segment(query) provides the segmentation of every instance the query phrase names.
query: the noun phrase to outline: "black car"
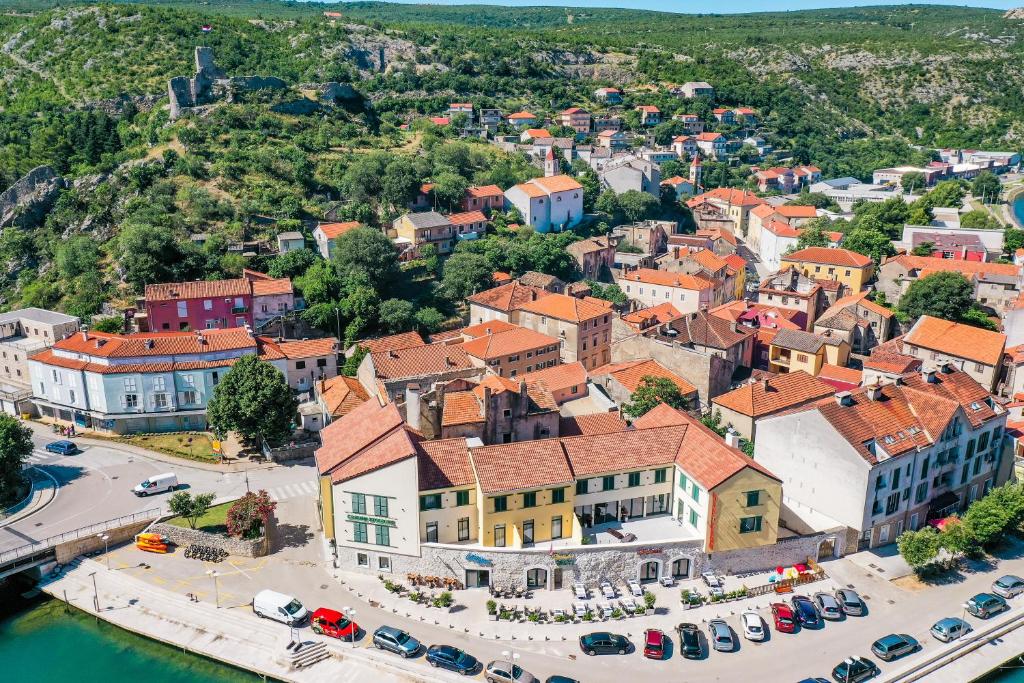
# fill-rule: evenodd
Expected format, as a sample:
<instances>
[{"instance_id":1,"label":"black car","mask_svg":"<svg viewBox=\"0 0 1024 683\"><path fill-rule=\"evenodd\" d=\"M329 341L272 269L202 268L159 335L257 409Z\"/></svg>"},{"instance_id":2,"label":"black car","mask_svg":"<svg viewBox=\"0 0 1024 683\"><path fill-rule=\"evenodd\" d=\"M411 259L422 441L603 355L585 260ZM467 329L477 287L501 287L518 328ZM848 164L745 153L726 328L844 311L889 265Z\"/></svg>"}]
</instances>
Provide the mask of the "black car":
<instances>
[{"instance_id":1,"label":"black car","mask_svg":"<svg viewBox=\"0 0 1024 683\"><path fill-rule=\"evenodd\" d=\"M592 656L598 654L627 654L632 648L632 644L625 636L604 632L596 632L581 636L579 640L581 650L588 655Z\"/></svg>"},{"instance_id":2,"label":"black car","mask_svg":"<svg viewBox=\"0 0 1024 683\"><path fill-rule=\"evenodd\" d=\"M809 597L797 595L791 599L791 604L795 617L803 627L810 628L818 628L822 623L821 618L813 601Z\"/></svg>"},{"instance_id":3,"label":"black car","mask_svg":"<svg viewBox=\"0 0 1024 683\"><path fill-rule=\"evenodd\" d=\"M695 624L689 623L681 623L676 628L680 638L681 653L684 658L700 658L702 655L702 648L699 629Z\"/></svg>"},{"instance_id":4,"label":"black car","mask_svg":"<svg viewBox=\"0 0 1024 683\"><path fill-rule=\"evenodd\" d=\"M871 678L880 673L878 667L870 660L863 657L853 656L839 663L832 671L832 678L838 683L857 683Z\"/></svg>"},{"instance_id":5,"label":"black car","mask_svg":"<svg viewBox=\"0 0 1024 683\"><path fill-rule=\"evenodd\" d=\"M545 680L545 683L580 683L575 679L558 675L550 676Z\"/></svg>"},{"instance_id":6,"label":"black car","mask_svg":"<svg viewBox=\"0 0 1024 683\"><path fill-rule=\"evenodd\" d=\"M431 645L426 651L426 659L432 666L446 668L457 672L461 674L468 675L475 671L479 663L476 658L452 646L444 645Z\"/></svg>"}]
</instances>

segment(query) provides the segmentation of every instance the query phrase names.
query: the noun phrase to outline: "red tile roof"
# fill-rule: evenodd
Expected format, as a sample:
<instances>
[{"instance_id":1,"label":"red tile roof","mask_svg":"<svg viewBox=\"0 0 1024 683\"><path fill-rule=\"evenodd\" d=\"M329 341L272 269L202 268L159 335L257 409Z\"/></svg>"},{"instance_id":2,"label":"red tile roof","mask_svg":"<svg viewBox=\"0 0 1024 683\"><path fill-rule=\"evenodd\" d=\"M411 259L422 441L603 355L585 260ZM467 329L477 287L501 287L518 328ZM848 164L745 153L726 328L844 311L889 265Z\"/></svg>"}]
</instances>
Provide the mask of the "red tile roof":
<instances>
[{"instance_id":1,"label":"red tile roof","mask_svg":"<svg viewBox=\"0 0 1024 683\"><path fill-rule=\"evenodd\" d=\"M382 405L375 400L369 400L339 419L332 422L319 432L323 445L315 454L318 471L321 475L330 475L332 483L336 484L416 456L417 448L412 436L405 426L397 406L391 403Z\"/></svg>"},{"instance_id":2,"label":"red tile roof","mask_svg":"<svg viewBox=\"0 0 1024 683\"><path fill-rule=\"evenodd\" d=\"M542 289L523 285L517 281L479 292L466 298L467 302L483 306L504 312L509 312L518 308L531 300L549 296L550 292Z\"/></svg>"},{"instance_id":3,"label":"red tile roof","mask_svg":"<svg viewBox=\"0 0 1024 683\"><path fill-rule=\"evenodd\" d=\"M1006 335L961 323L957 323L929 316L921 316L904 337L904 343L940 352L952 356L963 358L987 365L994 366L999 364L1005 347Z\"/></svg>"},{"instance_id":4,"label":"red tile roof","mask_svg":"<svg viewBox=\"0 0 1024 683\"><path fill-rule=\"evenodd\" d=\"M638 331L648 328L654 325L664 324L668 322L682 318L684 314L680 313L671 303L667 302L651 307L637 310L622 316L621 320Z\"/></svg>"},{"instance_id":5,"label":"red tile roof","mask_svg":"<svg viewBox=\"0 0 1024 683\"><path fill-rule=\"evenodd\" d=\"M467 225L477 223L486 223L487 219L482 212L478 210L471 211L452 214L447 218L452 225Z\"/></svg>"},{"instance_id":6,"label":"red tile roof","mask_svg":"<svg viewBox=\"0 0 1024 683\"><path fill-rule=\"evenodd\" d=\"M145 285L145 300L149 302L228 297L251 295L252 289L250 282L244 278L236 278L220 280L201 280L176 283L168 283Z\"/></svg>"},{"instance_id":7,"label":"red tile roof","mask_svg":"<svg viewBox=\"0 0 1024 683\"><path fill-rule=\"evenodd\" d=\"M214 352L251 349L253 353L257 353L257 340L242 327L188 332L157 332L122 335L90 331L76 333L56 343L53 348L99 358L118 358L180 356L197 355Z\"/></svg>"},{"instance_id":8,"label":"red tile roof","mask_svg":"<svg viewBox=\"0 0 1024 683\"><path fill-rule=\"evenodd\" d=\"M369 395L359 382L354 378L340 375L326 380L318 384L318 392L329 415L336 418L343 416L369 399Z\"/></svg>"},{"instance_id":9,"label":"red tile roof","mask_svg":"<svg viewBox=\"0 0 1024 683\"><path fill-rule=\"evenodd\" d=\"M360 227L361 223L357 221L350 221L346 222L322 223L317 226L324 234L327 238L332 240L345 233Z\"/></svg>"},{"instance_id":10,"label":"red tile roof","mask_svg":"<svg viewBox=\"0 0 1024 683\"><path fill-rule=\"evenodd\" d=\"M958 272L970 279L973 275L983 279L989 275L995 275L1010 278L1020 277L1021 267L1014 264L1007 264L916 256L908 254L902 254L887 259L883 262L883 266L890 264L898 264L909 270L919 270L925 272Z\"/></svg>"},{"instance_id":11,"label":"red tile roof","mask_svg":"<svg viewBox=\"0 0 1024 683\"><path fill-rule=\"evenodd\" d=\"M444 394L444 402L442 414L442 426L453 426L484 422L485 419L481 405L473 391L455 391Z\"/></svg>"},{"instance_id":12,"label":"red tile roof","mask_svg":"<svg viewBox=\"0 0 1024 683\"><path fill-rule=\"evenodd\" d=\"M766 380L747 383L739 388L711 399L714 404L741 414L757 418L785 410L830 396L835 393L833 387L803 371L798 371L790 373L777 375Z\"/></svg>"},{"instance_id":13,"label":"red tile roof","mask_svg":"<svg viewBox=\"0 0 1024 683\"><path fill-rule=\"evenodd\" d=\"M559 436L565 437L604 434L625 431L628 427L628 423L622 418L618 412L607 412L569 417L561 417L559 421Z\"/></svg>"},{"instance_id":14,"label":"red tile roof","mask_svg":"<svg viewBox=\"0 0 1024 683\"><path fill-rule=\"evenodd\" d=\"M529 383L536 383L543 384L551 393L570 389L575 386L585 385L588 379L588 374L581 362L562 364L525 374L522 378Z\"/></svg>"},{"instance_id":15,"label":"red tile roof","mask_svg":"<svg viewBox=\"0 0 1024 683\"><path fill-rule=\"evenodd\" d=\"M518 328L480 336L464 343L461 347L470 355L483 360L488 360L506 356L512 354L518 354L533 350L550 346L559 347L560 340L527 328Z\"/></svg>"},{"instance_id":16,"label":"red tile roof","mask_svg":"<svg viewBox=\"0 0 1024 683\"><path fill-rule=\"evenodd\" d=\"M491 184L493 185L479 186L474 186L467 188L466 193L467 196L473 198L483 198L498 197L503 195L503 192L499 186Z\"/></svg>"},{"instance_id":17,"label":"red tile roof","mask_svg":"<svg viewBox=\"0 0 1024 683\"><path fill-rule=\"evenodd\" d=\"M488 321L465 327L461 330L461 334L465 337L472 339L483 336L490 335L517 329L524 329L519 326L499 319Z\"/></svg>"},{"instance_id":18,"label":"red tile roof","mask_svg":"<svg viewBox=\"0 0 1024 683\"><path fill-rule=\"evenodd\" d=\"M425 343L419 333L415 332L407 332L394 335L372 339L367 339L357 342L357 345L365 349L370 353L377 353L389 351L394 351L419 346L424 346Z\"/></svg>"},{"instance_id":19,"label":"red tile roof","mask_svg":"<svg viewBox=\"0 0 1024 683\"><path fill-rule=\"evenodd\" d=\"M338 345L337 339L332 337L320 339L278 342L262 336L260 340L263 344L272 346L288 359L302 359L327 356L331 356L337 353Z\"/></svg>"},{"instance_id":20,"label":"red tile roof","mask_svg":"<svg viewBox=\"0 0 1024 683\"><path fill-rule=\"evenodd\" d=\"M464 437L431 441L420 441L418 462L419 476L419 490L425 491L467 486L475 484L475 478L468 450Z\"/></svg>"},{"instance_id":21,"label":"red tile roof","mask_svg":"<svg viewBox=\"0 0 1024 683\"><path fill-rule=\"evenodd\" d=\"M569 484L573 482L573 475L558 438L489 446L471 449L472 460L477 479L484 494L488 494Z\"/></svg>"},{"instance_id":22,"label":"red tile roof","mask_svg":"<svg viewBox=\"0 0 1024 683\"><path fill-rule=\"evenodd\" d=\"M525 311L554 318L565 321L577 323L610 314L612 310L611 304L606 301L589 297L582 299L561 294L549 294L548 296L525 302L518 306L519 310Z\"/></svg>"},{"instance_id":23,"label":"red tile roof","mask_svg":"<svg viewBox=\"0 0 1024 683\"><path fill-rule=\"evenodd\" d=\"M644 359L604 365L590 371L590 376L596 379L608 374L628 391L632 393L639 387L644 377L651 376L670 380L677 386L682 394L689 395L697 392L696 388L686 380L672 372L653 359Z\"/></svg>"},{"instance_id":24,"label":"red tile roof","mask_svg":"<svg viewBox=\"0 0 1024 683\"><path fill-rule=\"evenodd\" d=\"M715 282L701 276L644 268L639 268L619 277L622 281L643 283L698 291L715 287Z\"/></svg>"},{"instance_id":25,"label":"red tile roof","mask_svg":"<svg viewBox=\"0 0 1024 683\"><path fill-rule=\"evenodd\" d=\"M390 380L420 377L454 371L472 369L473 367L464 349L459 345L433 344L371 354L376 376L381 379Z\"/></svg>"}]
</instances>

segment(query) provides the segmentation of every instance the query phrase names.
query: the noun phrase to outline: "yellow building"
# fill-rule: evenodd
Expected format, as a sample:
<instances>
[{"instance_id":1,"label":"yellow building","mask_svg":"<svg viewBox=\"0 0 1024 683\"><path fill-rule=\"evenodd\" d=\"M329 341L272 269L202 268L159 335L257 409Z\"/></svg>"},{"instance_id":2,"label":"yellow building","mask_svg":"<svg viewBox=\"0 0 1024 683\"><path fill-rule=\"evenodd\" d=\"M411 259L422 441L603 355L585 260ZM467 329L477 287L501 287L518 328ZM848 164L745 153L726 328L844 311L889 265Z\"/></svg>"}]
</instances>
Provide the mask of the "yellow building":
<instances>
[{"instance_id":1,"label":"yellow building","mask_svg":"<svg viewBox=\"0 0 1024 683\"><path fill-rule=\"evenodd\" d=\"M817 280L829 280L838 281L849 287L852 293L860 292L874 275L874 263L869 257L841 248L809 247L783 256L780 261L781 271L792 266L807 277Z\"/></svg>"},{"instance_id":2,"label":"yellow building","mask_svg":"<svg viewBox=\"0 0 1024 683\"><path fill-rule=\"evenodd\" d=\"M802 371L817 377L825 363L845 368L852 348L846 340L831 334L819 335L799 330L780 329L772 339L769 348L769 364L771 372L784 373Z\"/></svg>"}]
</instances>

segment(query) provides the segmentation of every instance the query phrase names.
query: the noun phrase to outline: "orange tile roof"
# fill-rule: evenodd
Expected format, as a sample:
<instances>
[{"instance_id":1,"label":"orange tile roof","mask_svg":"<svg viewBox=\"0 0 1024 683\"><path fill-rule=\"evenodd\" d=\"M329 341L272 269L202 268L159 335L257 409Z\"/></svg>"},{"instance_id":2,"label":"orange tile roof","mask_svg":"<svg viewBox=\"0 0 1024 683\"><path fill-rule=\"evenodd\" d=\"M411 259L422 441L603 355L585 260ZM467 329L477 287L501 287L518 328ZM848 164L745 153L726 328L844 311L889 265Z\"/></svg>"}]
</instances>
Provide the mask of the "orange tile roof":
<instances>
[{"instance_id":1,"label":"orange tile roof","mask_svg":"<svg viewBox=\"0 0 1024 683\"><path fill-rule=\"evenodd\" d=\"M561 112L561 114L589 113L579 107L571 107Z\"/></svg>"},{"instance_id":2,"label":"orange tile roof","mask_svg":"<svg viewBox=\"0 0 1024 683\"><path fill-rule=\"evenodd\" d=\"M551 138L551 134L545 129L528 129L525 131L525 135L530 138L536 139Z\"/></svg>"},{"instance_id":3,"label":"orange tile roof","mask_svg":"<svg viewBox=\"0 0 1024 683\"><path fill-rule=\"evenodd\" d=\"M531 113L525 111L521 111L508 115L507 118L511 120L520 119L536 119L536 116Z\"/></svg>"},{"instance_id":4,"label":"orange tile roof","mask_svg":"<svg viewBox=\"0 0 1024 683\"><path fill-rule=\"evenodd\" d=\"M369 399L369 395L356 378L339 375L319 383L317 388L320 397L329 415L336 418L346 415L353 409Z\"/></svg>"},{"instance_id":5,"label":"orange tile roof","mask_svg":"<svg viewBox=\"0 0 1024 683\"><path fill-rule=\"evenodd\" d=\"M523 183L514 186L512 189L517 189L531 198L546 197L547 193L544 189L531 183Z\"/></svg>"},{"instance_id":6,"label":"orange tile roof","mask_svg":"<svg viewBox=\"0 0 1024 683\"><path fill-rule=\"evenodd\" d=\"M459 345L433 344L371 354L377 378L388 380L413 378L460 370L465 370L474 368L464 349Z\"/></svg>"},{"instance_id":7,"label":"orange tile roof","mask_svg":"<svg viewBox=\"0 0 1024 683\"><path fill-rule=\"evenodd\" d=\"M560 437L585 436L625 431L628 427L628 423L623 419L618 412L607 412L569 417L561 417L559 421L559 433Z\"/></svg>"},{"instance_id":8,"label":"orange tile roof","mask_svg":"<svg viewBox=\"0 0 1024 683\"><path fill-rule=\"evenodd\" d=\"M464 438L454 438L431 441L420 441L418 462L419 476L419 490L425 491L475 485L475 477L470 459L469 451Z\"/></svg>"},{"instance_id":9,"label":"orange tile roof","mask_svg":"<svg viewBox=\"0 0 1024 683\"><path fill-rule=\"evenodd\" d=\"M813 206L789 205L776 206L774 211L786 218L815 218L817 215L817 209Z\"/></svg>"},{"instance_id":10,"label":"orange tile roof","mask_svg":"<svg viewBox=\"0 0 1024 683\"><path fill-rule=\"evenodd\" d=\"M54 344L53 348L98 358L122 358L196 355L214 352L251 349L254 354L257 350L257 341L243 327L189 332L156 332L122 335L90 331L86 333L78 332Z\"/></svg>"},{"instance_id":11,"label":"orange tile roof","mask_svg":"<svg viewBox=\"0 0 1024 683\"><path fill-rule=\"evenodd\" d=\"M474 186L467 188L466 193L468 197L477 198L486 198L500 196L504 193L499 186L491 184L493 185L479 186Z\"/></svg>"},{"instance_id":12,"label":"orange tile roof","mask_svg":"<svg viewBox=\"0 0 1024 683\"><path fill-rule=\"evenodd\" d=\"M580 183L570 176L562 175L551 176L531 179L527 184L532 184L537 186L549 193L553 193L583 189Z\"/></svg>"},{"instance_id":13,"label":"orange tile roof","mask_svg":"<svg viewBox=\"0 0 1024 683\"><path fill-rule=\"evenodd\" d=\"M327 238L333 240L345 233L360 227L361 223L357 221L350 221L346 222L321 223L317 226L324 234Z\"/></svg>"},{"instance_id":14,"label":"orange tile roof","mask_svg":"<svg viewBox=\"0 0 1024 683\"><path fill-rule=\"evenodd\" d=\"M832 315L842 310L856 306L860 306L887 319L893 317L893 311L876 303L868 298L869 291L864 291L846 296L839 299L820 316L821 319L826 319Z\"/></svg>"},{"instance_id":15,"label":"orange tile roof","mask_svg":"<svg viewBox=\"0 0 1024 683\"><path fill-rule=\"evenodd\" d=\"M479 210L470 211L452 214L447 218L452 225L466 225L476 223L486 223L488 218Z\"/></svg>"},{"instance_id":16,"label":"orange tile roof","mask_svg":"<svg viewBox=\"0 0 1024 683\"><path fill-rule=\"evenodd\" d=\"M575 386L585 385L588 379L588 373L580 361L574 363L557 365L523 375L523 379L529 383L543 384L550 392L555 392L569 389Z\"/></svg>"},{"instance_id":17,"label":"orange tile roof","mask_svg":"<svg viewBox=\"0 0 1024 683\"><path fill-rule=\"evenodd\" d=\"M755 207L751 211L752 214L762 219L772 216L776 212L774 206L765 203Z\"/></svg>"},{"instance_id":18,"label":"orange tile roof","mask_svg":"<svg viewBox=\"0 0 1024 683\"><path fill-rule=\"evenodd\" d=\"M713 240L721 239L733 246L738 244L735 235L727 230L719 228L712 228L708 229L698 229L695 234L699 237L706 237Z\"/></svg>"},{"instance_id":19,"label":"orange tile roof","mask_svg":"<svg viewBox=\"0 0 1024 683\"><path fill-rule=\"evenodd\" d=\"M476 304L504 312L509 312L532 300L548 297L552 294L546 290L521 284L516 279L511 282L474 294L465 299L472 304Z\"/></svg>"},{"instance_id":20,"label":"orange tile roof","mask_svg":"<svg viewBox=\"0 0 1024 683\"><path fill-rule=\"evenodd\" d=\"M442 417L442 426L453 426L484 422L485 418L481 404L472 390L445 393Z\"/></svg>"},{"instance_id":21,"label":"orange tile roof","mask_svg":"<svg viewBox=\"0 0 1024 683\"><path fill-rule=\"evenodd\" d=\"M712 251L704 249L691 253L687 256L707 270L713 273L725 268L728 264L726 260L718 256Z\"/></svg>"},{"instance_id":22,"label":"orange tile roof","mask_svg":"<svg viewBox=\"0 0 1024 683\"><path fill-rule=\"evenodd\" d=\"M32 361L54 366L102 374L131 374L182 371L230 367L240 359L236 357L204 361L173 361L142 363L125 363L109 364L56 356L51 348L31 356ZM267 360L276 358L272 356Z\"/></svg>"},{"instance_id":23,"label":"orange tile roof","mask_svg":"<svg viewBox=\"0 0 1024 683\"><path fill-rule=\"evenodd\" d=\"M301 359L333 355L337 353L338 347L338 341L334 337L306 340L277 342L269 338L261 337L260 341L266 344L271 344L282 353L285 358L292 359Z\"/></svg>"},{"instance_id":24,"label":"orange tile roof","mask_svg":"<svg viewBox=\"0 0 1024 683\"><path fill-rule=\"evenodd\" d=\"M267 279L258 279L251 282L253 296L266 296L286 294L293 294L293 288L291 280L287 278L271 278Z\"/></svg>"},{"instance_id":25,"label":"orange tile roof","mask_svg":"<svg viewBox=\"0 0 1024 683\"><path fill-rule=\"evenodd\" d=\"M838 366L825 363L822 367L817 376L818 379L825 382L833 381L844 385L859 386L863 378L863 371L852 368Z\"/></svg>"},{"instance_id":26,"label":"orange tile roof","mask_svg":"<svg viewBox=\"0 0 1024 683\"><path fill-rule=\"evenodd\" d=\"M872 264L871 258L844 248L808 247L789 253L781 258L781 264L804 262L856 268L865 268Z\"/></svg>"},{"instance_id":27,"label":"orange tile roof","mask_svg":"<svg viewBox=\"0 0 1024 683\"><path fill-rule=\"evenodd\" d=\"M765 204L764 200L747 191L733 188L717 188L686 201L691 208L707 200L712 199L735 206L748 207L755 207L759 205ZM716 133L711 135L720 135Z\"/></svg>"},{"instance_id":28,"label":"orange tile roof","mask_svg":"<svg viewBox=\"0 0 1024 683\"><path fill-rule=\"evenodd\" d=\"M904 343L940 352L949 355L970 360L987 365L994 366L999 364L1005 347L1006 335L961 323L957 323L929 316L921 316L904 337Z\"/></svg>"},{"instance_id":29,"label":"orange tile roof","mask_svg":"<svg viewBox=\"0 0 1024 683\"><path fill-rule=\"evenodd\" d=\"M738 413L756 418L778 412L832 395L836 391L833 387L803 371L781 374L762 381L750 382L737 389L715 397L711 403Z\"/></svg>"},{"instance_id":30,"label":"orange tile roof","mask_svg":"<svg viewBox=\"0 0 1024 683\"><path fill-rule=\"evenodd\" d=\"M566 321L577 323L610 314L612 310L611 304L605 301L589 297L582 299L561 294L549 294L549 295L535 300L522 303L517 309Z\"/></svg>"},{"instance_id":31,"label":"orange tile roof","mask_svg":"<svg viewBox=\"0 0 1024 683\"><path fill-rule=\"evenodd\" d=\"M464 343L462 347L468 354L483 360L488 360L513 354L517 354L550 346L559 346L560 340L527 328L517 327L517 328L480 336Z\"/></svg>"},{"instance_id":32,"label":"orange tile roof","mask_svg":"<svg viewBox=\"0 0 1024 683\"><path fill-rule=\"evenodd\" d=\"M958 272L969 278L974 275L984 278L987 275L997 275L1007 277L1020 277L1021 267L1014 264L1006 264L916 256L908 254L901 254L888 259L884 262L883 266L893 263L903 266L909 270L919 270L933 272Z\"/></svg>"},{"instance_id":33,"label":"orange tile roof","mask_svg":"<svg viewBox=\"0 0 1024 683\"><path fill-rule=\"evenodd\" d=\"M724 137L722 134L714 132L703 132L694 137L696 140L701 141L712 142L719 139Z\"/></svg>"},{"instance_id":34,"label":"orange tile roof","mask_svg":"<svg viewBox=\"0 0 1024 683\"><path fill-rule=\"evenodd\" d=\"M641 105L636 108L645 113L660 113L660 109L658 107L651 105Z\"/></svg>"},{"instance_id":35,"label":"orange tile roof","mask_svg":"<svg viewBox=\"0 0 1024 683\"><path fill-rule=\"evenodd\" d=\"M486 494L538 488L562 484L567 485L574 481L573 475L558 438L472 448L471 454L475 472L482 491Z\"/></svg>"},{"instance_id":36,"label":"orange tile roof","mask_svg":"<svg viewBox=\"0 0 1024 683\"><path fill-rule=\"evenodd\" d=\"M664 427L643 430L617 431L561 439L566 455L576 478L587 478L610 472L671 465L679 451L686 429L678 427Z\"/></svg>"},{"instance_id":37,"label":"orange tile roof","mask_svg":"<svg viewBox=\"0 0 1024 683\"><path fill-rule=\"evenodd\" d=\"M684 395L696 393L697 389L687 381L669 370L653 359L643 359L603 365L590 371L591 377L596 378L606 375L610 375L630 393L634 392L640 385L644 377L650 376L668 379L674 383Z\"/></svg>"},{"instance_id":38,"label":"orange tile roof","mask_svg":"<svg viewBox=\"0 0 1024 683\"><path fill-rule=\"evenodd\" d=\"M691 290L700 290L713 288L715 283L705 278L695 275L690 275L683 273L677 273L646 268L639 268L624 275L619 279L626 281L680 288Z\"/></svg>"},{"instance_id":39,"label":"orange tile roof","mask_svg":"<svg viewBox=\"0 0 1024 683\"><path fill-rule=\"evenodd\" d=\"M664 185L677 186L683 183L690 183L689 179L677 175L670 178L661 181L661 184Z\"/></svg>"},{"instance_id":40,"label":"orange tile roof","mask_svg":"<svg viewBox=\"0 0 1024 683\"><path fill-rule=\"evenodd\" d=\"M738 272L744 272L748 262L742 257L737 254L729 254L724 257L725 262Z\"/></svg>"},{"instance_id":41,"label":"orange tile roof","mask_svg":"<svg viewBox=\"0 0 1024 683\"><path fill-rule=\"evenodd\" d=\"M473 339L483 336L490 335L517 329L523 329L519 326L499 319L488 321L465 327L461 330L461 335Z\"/></svg>"},{"instance_id":42,"label":"orange tile roof","mask_svg":"<svg viewBox=\"0 0 1024 683\"><path fill-rule=\"evenodd\" d=\"M407 430L397 407L391 403L381 405L378 401L368 400L342 417L332 422L319 432L323 446L314 453L320 475L330 475L332 483L336 484L416 456L417 448L412 436Z\"/></svg>"},{"instance_id":43,"label":"orange tile roof","mask_svg":"<svg viewBox=\"0 0 1024 683\"><path fill-rule=\"evenodd\" d=\"M356 344L365 349L370 353L377 353L389 351L394 351L419 346L424 346L425 342L417 332L407 332L379 338L362 340Z\"/></svg>"},{"instance_id":44,"label":"orange tile roof","mask_svg":"<svg viewBox=\"0 0 1024 683\"><path fill-rule=\"evenodd\" d=\"M495 271L492 275L492 279L496 285L504 284L509 282L513 279L510 273L499 271Z\"/></svg>"},{"instance_id":45,"label":"orange tile roof","mask_svg":"<svg viewBox=\"0 0 1024 683\"><path fill-rule=\"evenodd\" d=\"M676 309L671 303L667 302L655 306L637 310L622 316L621 320L635 329L639 330L644 329L653 325L662 324L681 318L684 315Z\"/></svg>"}]
</instances>

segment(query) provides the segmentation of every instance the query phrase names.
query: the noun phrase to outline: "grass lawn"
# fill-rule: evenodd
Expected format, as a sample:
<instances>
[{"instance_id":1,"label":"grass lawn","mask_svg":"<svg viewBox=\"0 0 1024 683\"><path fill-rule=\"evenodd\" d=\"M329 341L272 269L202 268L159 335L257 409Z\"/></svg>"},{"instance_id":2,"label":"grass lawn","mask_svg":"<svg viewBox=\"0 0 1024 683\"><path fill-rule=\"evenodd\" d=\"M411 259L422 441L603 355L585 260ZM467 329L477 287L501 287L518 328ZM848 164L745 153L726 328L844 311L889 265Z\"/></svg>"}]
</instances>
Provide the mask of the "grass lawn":
<instances>
[{"instance_id":1,"label":"grass lawn","mask_svg":"<svg viewBox=\"0 0 1024 683\"><path fill-rule=\"evenodd\" d=\"M196 529L202 531L209 533L226 535L227 531L226 522L226 515L233 502L229 502L214 506L208 509L205 514L196 521ZM191 528L188 521L182 517L174 517L166 521L166 523L185 528Z\"/></svg>"},{"instance_id":2,"label":"grass lawn","mask_svg":"<svg viewBox=\"0 0 1024 683\"><path fill-rule=\"evenodd\" d=\"M220 456L213 451L212 441L208 435L199 433L174 432L176 433L133 435L122 437L118 440L144 448L183 458L207 462L219 462Z\"/></svg>"}]
</instances>

